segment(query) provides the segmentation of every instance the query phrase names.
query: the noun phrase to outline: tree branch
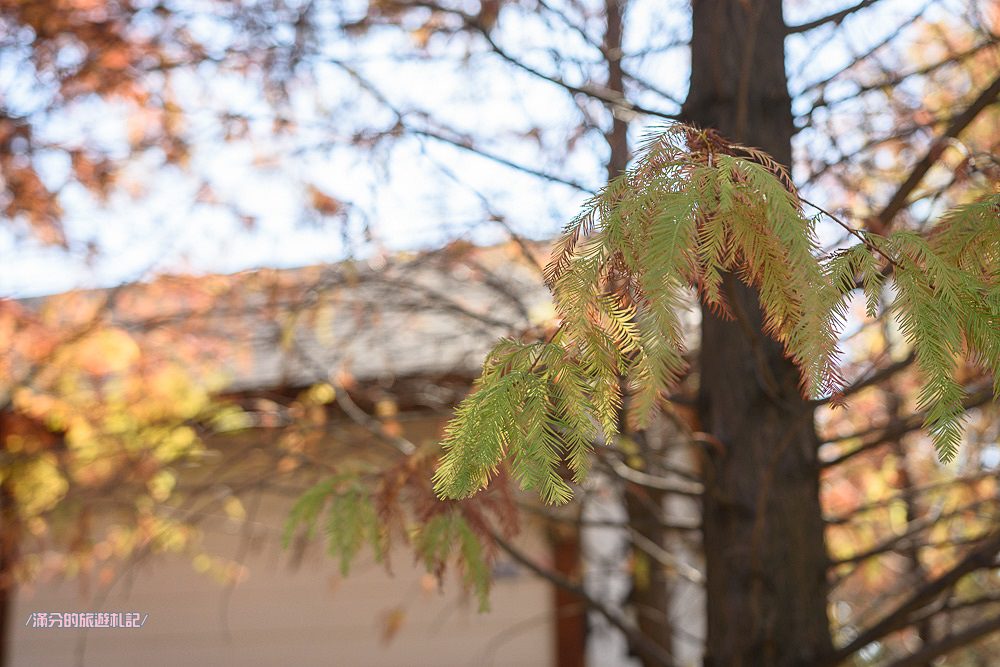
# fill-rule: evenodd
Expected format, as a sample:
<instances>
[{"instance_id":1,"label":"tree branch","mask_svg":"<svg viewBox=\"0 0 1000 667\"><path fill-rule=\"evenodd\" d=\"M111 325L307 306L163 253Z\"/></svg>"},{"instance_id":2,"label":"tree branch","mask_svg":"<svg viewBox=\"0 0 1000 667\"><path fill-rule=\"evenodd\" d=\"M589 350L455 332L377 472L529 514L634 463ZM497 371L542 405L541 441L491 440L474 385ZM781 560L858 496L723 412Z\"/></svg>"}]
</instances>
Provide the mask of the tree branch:
<instances>
[{"instance_id":1,"label":"tree branch","mask_svg":"<svg viewBox=\"0 0 1000 667\"><path fill-rule=\"evenodd\" d=\"M786 26L786 34L796 34L809 31L830 23L837 25L841 23L849 16L878 2L878 0L862 0L854 5L830 14L799 25L791 26Z\"/></svg>"},{"instance_id":2,"label":"tree branch","mask_svg":"<svg viewBox=\"0 0 1000 667\"><path fill-rule=\"evenodd\" d=\"M1000 615L968 627L963 630L947 636L937 641L925 645L918 651L906 657L891 663L886 667L922 667L929 664L936 658L963 647L994 632L1000 631Z\"/></svg>"},{"instance_id":3,"label":"tree branch","mask_svg":"<svg viewBox=\"0 0 1000 667\"><path fill-rule=\"evenodd\" d=\"M998 549L1000 549L1000 531L996 531L979 546L971 551L949 571L932 581L927 583L883 617L881 621L859 635L844 647L834 652L829 662L825 663L828 667L839 664L859 650L884 637L911 624L909 614L919 610L950 589L968 574L977 570L994 567Z\"/></svg>"},{"instance_id":4,"label":"tree branch","mask_svg":"<svg viewBox=\"0 0 1000 667\"><path fill-rule=\"evenodd\" d=\"M583 86L576 86L556 76L547 74L528 65L505 50L493 39L490 29L481 22L478 17L457 9L445 7L430 0L414 0L408 3L415 7L423 7L440 13L454 16L463 22L466 29L479 35L497 56L525 72L562 88L571 93L585 95L603 103L615 110L640 114L676 121L678 116L651 109L629 101L622 95L606 88L591 85ZM596 46L588 37L587 43Z\"/></svg>"},{"instance_id":5,"label":"tree branch","mask_svg":"<svg viewBox=\"0 0 1000 667\"><path fill-rule=\"evenodd\" d=\"M820 89L820 99L802 116L807 116L819 108L832 106L847 101L855 100L861 95L871 92L897 86L913 76L925 76L949 65L960 63L976 55L987 48L997 48L997 43L992 41L984 41L966 50L913 70L896 74L889 78L885 78L860 86L850 94L840 98L832 99L826 99L822 91L839 76L850 69L850 66L833 75L802 90L799 94L804 95ZM852 65L856 65L872 53L866 53L863 57L856 60Z\"/></svg>"},{"instance_id":6,"label":"tree branch","mask_svg":"<svg viewBox=\"0 0 1000 667\"><path fill-rule=\"evenodd\" d=\"M838 398L842 399L857 393L866 388L880 383L889 379L912 365L916 358L915 353L911 352L905 359L893 363L880 369L872 371L871 373L858 379L854 382L843 389L839 394ZM815 405L823 405L830 402L832 398L825 398L811 402Z\"/></svg>"},{"instance_id":7,"label":"tree branch","mask_svg":"<svg viewBox=\"0 0 1000 667\"><path fill-rule=\"evenodd\" d=\"M963 112L954 117L942 135L935 139L923 158L916 164L906 181L902 184L883 209L873 218L881 228L887 227L889 223L907 204L907 199L920 183L928 171L939 159L949 139L956 138L977 117L980 112L995 101L1000 92L1000 76L997 76Z\"/></svg>"},{"instance_id":8,"label":"tree branch","mask_svg":"<svg viewBox=\"0 0 1000 667\"><path fill-rule=\"evenodd\" d=\"M560 78L546 74L526 64L520 60L512 56L499 46L487 33L483 32L482 36L486 40L490 47L499 57L522 70L534 76L554 84L573 94L580 94L585 95L601 102L615 110L651 116L669 120L677 120L677 115L658 111L629 101L621 94L603 87L591 85L583 86L576 86Z\"/></svg>"},{"instance_id":9,"label":"tree branch","mask_svg":"<svg viewBox=\"0 0 1000 667\"><path fill-rule=\"evenodd\" d=\"M911 522L903 533L894 536L870 548L850 556L830 562L829 566L833 568L850 564L855 564L886 553L897 551L914 542L914 538L921 532L934 528L939 523L963 514L997 502L996 498L987 498L972 502L943 514L932 513L927 516ZM980 534L964 540L949 540L938 545L920 542L920 546L954 546L960 544L976 544L987 535Z\"/></svg>"},{"instance_id":10,"label":"tree branch","mask_svg":"<svg viewBox=\"0 0 1000 667\"><path fill-rule=\"evenodd\" d=\"M894 440L910 432L921 428L926 412L912 415L908 418L887 425L883 427L878 427L836 438L820 443L825 444L845 441L874 434L870 439L852 450L830 460L820 462L821 467L828 468L841 464L861 453L867 451ZM963 409L968 410L992 401L993 397L992 388L978 392L967 397L963 402Z\"/></svg>"},{"instance_id":11,"label":"tree branch","mask_svg":"<svg viewBox=\"0 0 1000 667\"><path fill-rule=\"evenodd\" d=\"M672 657L661 647L643 635L616 612L591 596L579 585L539 565L492 530L491 539L515 561L538 576L576 596L589 607L601 615L613 626L623 633L634 650L657 665L668 667L675 665Z\"/></svg>"},{"instance_id":12,"label":"tree branch","mask_svg":"<svg viewBox=\"0 0 1000 667\"><path fill-rule=\"evenodd\" d=\"M565 185L587 194L594 194L594 190L578 182L541 171L512 161L504 157L492 153L455 138L431 130L408 127L406 129L410 134L446 143L512 169L559 184Z\"/></svg>"},{"instance_id":13,"label":"tree branch","mask_svg":"<svg viewBox=\"0 0 1000 667\"><path fill-rule=\"evenodd\" d=\"M826 517L825 522L830 525L842 525L850 522L855 519L858 515L881 508L903 499L903 493L898 493L855 507L841 515ZM935 482L919 486L913 486L907 492L912 495L918 495L942 489L953 485L972 484L986 478L993 478L997 475L991 471L985 471L980 473L956 478L941 482Z\"/></svg>"}]
</instances>

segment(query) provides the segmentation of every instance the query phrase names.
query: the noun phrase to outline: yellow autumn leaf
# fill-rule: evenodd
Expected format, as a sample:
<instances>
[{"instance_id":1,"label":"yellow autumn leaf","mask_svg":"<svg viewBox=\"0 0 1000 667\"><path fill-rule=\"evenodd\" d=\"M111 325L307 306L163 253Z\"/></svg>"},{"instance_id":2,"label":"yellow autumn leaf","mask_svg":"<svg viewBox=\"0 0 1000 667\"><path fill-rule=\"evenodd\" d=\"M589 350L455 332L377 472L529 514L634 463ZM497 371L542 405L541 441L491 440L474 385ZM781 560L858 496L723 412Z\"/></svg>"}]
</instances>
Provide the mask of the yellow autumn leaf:
<instances>
[{"instance_id":1,"label":"yellow autumn leaf","mask_svg":"<svg viewBox=\"0 0 1000 667\"><path fill-rule=\"evenodd\" d=\"M241 501L236 496L231 496L223 502L223 509L228 518L236 521L240 521L246 518L247 513Z\"/></svg>"},{"instance_id":2,"label":"yellow autumn leaf","mask_svg":"<svg viewBox=\"0 0 1000 667\"><path fill-rule=\"evenodd\" d=\"M96 375L103 375L123 372L136 363L140 356L140 348L128 333L120 329L109 328L96 331L82 340L71 353L73 357L71 361L87 372Z\"/></svg>"},{"instance_id":3,"label":"yellow autumn leaf","mask_svg":"<svg viewBox=\"0 0 1000 667\"><path fill-rule=\"evenodd\" d=\"M163 502L169 497L176 483L176 477L172 471L164 470L155 474L146 484L152 498L158 502Z\"/></svg>"},{"instance_id":4,"label":"yellow autumn leaf","mask_svg":"<svg viewBox=\"0 0 1000 667\"><path fill-rule=\"evenodd\" d=\"M191 427L185 426L180 426L171 430L164 436L162 441L156 448L154 454L160 461L167 462L172 461L182 456L192 450L198 442L197 434Z\"/></svg>"},{"instance_id":5,"label":"yellow autumn leaf","mask_svg":"<svg viewBox=\"0 0 1000 667\"><path fill-rule=\"evenodd\" d=\"M55 456L51 454L45 454L18 466L10 473L10 484L23 517L35 516L55 506L63 497L68 489L68 483L59 470Z\"/></svg>"}]
</instances>

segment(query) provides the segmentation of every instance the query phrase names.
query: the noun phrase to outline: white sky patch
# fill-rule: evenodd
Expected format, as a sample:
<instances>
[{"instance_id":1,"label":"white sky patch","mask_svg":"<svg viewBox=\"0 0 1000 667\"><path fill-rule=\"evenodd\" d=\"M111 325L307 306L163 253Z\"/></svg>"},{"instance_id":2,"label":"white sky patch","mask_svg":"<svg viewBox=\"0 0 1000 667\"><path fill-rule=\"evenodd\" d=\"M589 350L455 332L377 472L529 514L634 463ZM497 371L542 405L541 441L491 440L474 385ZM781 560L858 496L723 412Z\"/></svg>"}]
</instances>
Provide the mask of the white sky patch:
<instances>
[{"instance_id":1,"label":"white sky patch","mask_svg":"<svg viewBox=\"0 0 1000 667\"><path fill-rule=\"evenodd\" d=\"M574 151L560 151L581 114L568 94L483 52L477 40L435 37L427 54L445 60L408 61L399 57L414 46L411 35L387 29L361 39L330 41L312 61L315 80L293 81L285 112L298 122L294 135L271 135L274 110L264 102L256 82L226 74L210 63L172 79L172 89L186 107L193 153L188 171L158 165L155 153L127 167L124 185L145 191L134 197L117 192L105 207L75 186L62 193L69 252L37 245L12 223L0 230L0 295L23 296L130 281L163 271L228 272L259 266L290 266L332 261L375 251L435 247L457 236L488 243L503 238L501 225L486 223L490 211L503 215L517 232L537 239L553 235L576 213L587 194L564 185L554 185L427 136L385 141L384 147L367 154L345 146L345 140L361 129L389 129L395 119L372 95L357 88L344 66L363 74L395 107L426 111L428 121L413 113L404 116L411 128L437 131L442 123L454 140L475 134L484 150L528 168L548 171L592 189L601 185L607 149L593 133ZM787 39L788 67L795 91L843 66L855 51L876 43L915 8L912 0L886 0L846 21L846 38L829 39L833 31ZM119 104L81 103L54 115L39 128L55 143L92 143L120 156L127 148L128 121ZM580 35L553 32L536 17L505 11L497 43L542 72L557 72L550 48L583 60L595 57ZM636 2L628 9L626 43L630 51L686 39L690 30L685 3ZM626 60L628 66L679 100L686 92L689 67L687 48L658 48ZM303 209L306 183L352 206L353 215L320 223ZM225 111L247 115L252 141L223 142L217 117ZM53 153L39 157L39 166L50 186L66 179L66 156ZM834 10L828 3L788 3L788 22L794 23ZM0 91L26 98L32 94L16 80L8 59L0 58ZM221 44L234 38L217 19L205 19L195 29L216 33ZM559 72L575 85L589 85L587 64ZM661 97L646 94L640 102L671 113L679 110ZM198 200L202 178L224 206ZM656 119L642 119L633 126L633 137L638 138ZM359 231L367 223L374 234L374 245L363 240ZM823 240L836 239L836 231L823 226ZM813 51L818 38L827 44Z\"/></svg>"}]
</instances>

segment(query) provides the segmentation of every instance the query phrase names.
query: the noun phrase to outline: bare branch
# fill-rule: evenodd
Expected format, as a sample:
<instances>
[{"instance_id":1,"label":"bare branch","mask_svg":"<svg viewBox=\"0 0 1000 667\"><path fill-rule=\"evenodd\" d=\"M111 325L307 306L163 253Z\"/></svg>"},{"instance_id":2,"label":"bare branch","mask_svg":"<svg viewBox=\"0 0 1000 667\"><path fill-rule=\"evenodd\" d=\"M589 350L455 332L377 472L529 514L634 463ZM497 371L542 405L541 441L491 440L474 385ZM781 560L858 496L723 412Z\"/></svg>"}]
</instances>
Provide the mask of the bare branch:
<instances>
[{"instance_id":1,"label":"bare branch","mask_svg":"<svg viewBox=\"0 0 1000 667\"><path fill-rule=\"evenodd\" d=\"M920 667L930 664L936 658L944 655L956 649L964 647L992 633L1000 631L1000 615L970 626L960 631L945 637L937 641L924 645L921 649L910 655L897 661L890 663L887 667Z\"/></svg>"},{"instance_id":2,"label":"bare branch","mask_svg":"<svg viewBox=\"0 0 1000 667\"><path fill-rule=\"evenodd\" d=\"M980 545L971 551L950 570L919 588L893 610L886 614L881 621L859 635L844 647L834 652L829 661L825 663L828 667L839 664L858 651L887 635L911 625L911 614L920 610L951 589L968 574L981 569L994 567L998 549L1000 549L1000 531L994 533Z\"/></svg>"},{"instance_id":3,"label":"bare branch","mask_svg":"<svg viewBox=\"0 0 1000 667\"><path fill-rule=\"evenodd\" d=\"M833 459L821 462L821 466L825 468L832 467L843 463L857 455L893 441L908 433L919 429L922 425L925 413L912 414L909 418L896 421L884 426L867 429L859 432L829 440L820 444L826 444L870 436L865 442L854 449ZM991 401L993 397L992 388L972 394L963 401L963 408L967 410L977 407Z\"/></svg>"},{"instance_id":4,"label":"bare branch","mask_svg":"<svg viewBox=\"0 0 1000 667\"><path fill-rule=\"evenodd\" d=\"M878 2L878 0L862 0L856 4L844 9L805 23L793 26L787 26L786 30L786 34L796 34L809 31L831 23L835 25L839 25L849 16Z\"/></svg>"},{"instance_id":5,"label":"bare branch","mask_svg":"<svg viewBox=\"0 0 1000 667\"><path fill-rule=\"evenodd\" d=\"M955 116L942 135L934 141L924 156L915 166L908 177L885 206L874 218L881 227L886 228L895 215L907 206L907 199L920 183L926 174L939 159L950 138L955 138L974 121L981 111L994 102L1000 93L1000 76L997 76L963 112Z\"/></svg>"},{"instance_id":6,"label":"bare branch","mask_svg":"<svg viewBox=\"0 0 1000 667\"><path fill-rule=\"evenodd\" d=\"M848 96L836 99L826 99L822 94L819 100L803 115L807 116L817 109L832 106L842 102L854 100L859 96L866 93L896 86L914 76L925 76L949 65L958 64L989 48L997 48L997 43L993 41L984 41L960 53L954 54L928 65L860 86ZM816 90L822 90L835 79L862 60L862 58L851 65L828 78L802 90L800 94L806 94Z\"/></svg>"},{"instance_id":7,"label":"bare branch","mask_svg":"<svg viewBox=\"0 0 1000 667\"><path fill-rule=\"evenodd\" d=\"M650 474L630 467L620 460L611 455L603 458L613 473L623 480L647 488L690 497L700 497L703 489L701 484L689 482L672 482L659 476Z\"/></svg>"},{"instance_id":8,"label":"bare branch","mask_svg":"<svg viewBox=\"0 0 1000 667\"><path fill-rule=\"evenodd\" d=\"M861 514L884 507L903 499L904 493L895 493L889 496L855 507L842 515L829 517L824 520L830 525L841 525L849 523L857 518ZM948 480L910 487L906 492L912 496L928 493L954 485L966 485L973 484L985 478L995 478L996 472L986 471L973 475L969 475Z\"/></svg>"},{"instance_id":9,"label":"bare branch","mask_svg":"<svg viewBox=\"0 0 1000 667\"><path fill-rule=\"evenodd\" d=\"M634 650L641 655L652 660L651 664L661 665L667 667L675 664L671 656L658 645L642 634L619 614L588 594L581 586L538 564L498 534L491 532L491 539L515 561L533 573L577 597L589 607L601 615L613 626L623 633Z\"/></svg>"},{"instance_id":10,"label":"bare branch","mask_svg":"<svg viewBox=\"0 0 1000 667\"><path fill-rule=\"evenodd\" d=\"M522 70L534 76L559 86L571 93L585 95L595 99L609 106L613 111L615 110L651 116L674 121L678 118L676 114L671 114L652 109L629 101L621 94L602 87L591 85L581 87L569 83L560 78L549 75L529 66L500 47L489 35L484 33L483 36L495 53L503 59Z\"/></svg>"},{"instance_id":11,"label":"bare branch","mask_svg":"<svg viewBox=\"0 0 1000 667\"><path fill-rule=\"evenodd\" d=\"M594 191L581 183L541 171L537 169L520 164L503 157L474 146L470 143L431 130L407 128L408 132L414 135L428 138L445 143L524 173L557 183L568 186L584 193L593 194Z\"/></svg>"},{"instance_id":12,"label":"bare branch","mask_svg":"<svg viewBox=\"0 0 1000 667\"><path fill-rule=\"evenodd\" d=\"M531 75L558 86L571 93L585 95L608 105L613 111L628 112L672 120L677 120L677 115L654 110L629 101L622 95L606 88L592 85L576 86L556 76L547 74L530 66L508 52L494 40L488 27L483 25L478 17L457 9L445 7L428 0L415 0L407 4L417 7L424 7L440 13L455 16L463 22L465 28L480 35L494 53L502 59ZM586 39L592 45L592 40Z\"/></svg>"},{"instance_id":13,"label":"bare branch","mask_svg":"<svg viewBox=\"0 0 1000 667\"><path fill-rule=\"evenodd\" d=\"M864 377L860 378L850 385L844 388L839 394L838 398L842 399L857 393L866 388L880 383L891 378L912 365L916 358L915 353L911 352L906 358L874 371ZM822 405L830 402L832 398L825 398L814 402L815 405Z\"/></svg>"},{"instance_id":14,"label":"bare branch","mask_svg":"<svg viewBox=\"0 0 1000 667\"><path fill-rule=\"evenodd\" d=\"M993 505L998 501L993 498L986 498L969 503L943 514L933 512L922 518L911 522L904 531L870 548L847 557L830 562L830 567L859 563L886 553L898 551L912 543L917 535L926 530L933 528L941 522L986 506ZM986 535L977 535L963 540L951 540L941 543L927 546L955 546L959 544L976 544Z\"/></svg>"}]
</instances>

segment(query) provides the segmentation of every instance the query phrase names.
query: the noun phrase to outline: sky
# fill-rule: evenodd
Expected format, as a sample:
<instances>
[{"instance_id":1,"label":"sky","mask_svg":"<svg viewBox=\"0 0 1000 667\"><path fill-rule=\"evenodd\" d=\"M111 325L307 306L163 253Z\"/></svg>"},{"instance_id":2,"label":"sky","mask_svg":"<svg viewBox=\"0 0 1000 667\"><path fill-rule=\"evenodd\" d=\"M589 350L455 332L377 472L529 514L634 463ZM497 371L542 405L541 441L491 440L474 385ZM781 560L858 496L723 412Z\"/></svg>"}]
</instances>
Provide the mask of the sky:
<instances>
[{"instance_id":1,"label":"sky","mask_svg":"<svg viewBox=\"0 0 1000 667\"><path fill-rule=\"evenodd\" d=\"M270 132L270 111L254 81L206 69L178 74L170 85L190 113L187 130L195 147L187 170L162 166L155 155L146 155L128 166L121 180L122 189L102 204L78 186L68 185L62 194L69 251L30 240L15 224L0 229L0 296L20 297L141 280L163 272L231 272L262 266L294 266L339 260L349 255L364 259L389 251L437 247L459 236L485 244L505 238L501 225L483 222L491 211L503 214L519 234L535 238L550 237L575 214L589 193L563 185L543 185L532 177L446 144L428 139L406 138L392 148L365 153L344 146L342 138L368 123L384 126L386 110L369 95L358 92L343 68L325 64L323 58L356 66L394 106L421 108L470 133L485 127L496 137L490 149L510 161L553 169L591 189L600 187L605 148L591 136L560 165L540 163L565 136L565 120L577 112L569 96L484 55L461 40L431 44L432 61L406 63L397 56L412 47L412 37L395 31L375 34L364 40L330 40L314 60L315 78L292 89L285 109L299 120L297 134L277 137ZM917 0L885 0L847 20L843 32L828 28L785 41L792 93L842 67L852 56L880 40L924 4ZM120 106L88 101L48 118L41 128L54 140L85 140L115 152L126 146L130 118ZM514 12L504 12L498 42L540 69L551 68L550 47L583 58L588 53L572 33L553 31ZM659 12L657 3L637 1L628 20L627 46L687 38L684 11ZM644 74L677 99L683 99L689 67L685 46L636 62ZM347 220L320 220L302 210L309 186L351 204ZM216 114L233 109L250 117L252 141L222 142ZM0 92L15 103L25 94L15 60L0 53ZM68 158L54 151L37 157L42 174L53 188L66 180ZM828 3L787 2L787 22L796 23L836 9ZM534 125L543 128L543 148L515 136ZM679 109L661 98L636 100L671 114ZM929 2L928 17L950 3ZM653 122L636 123L635 136ZM852 88L844 83L841 93L849 98Z\"/></svg>"}]
</instances>

